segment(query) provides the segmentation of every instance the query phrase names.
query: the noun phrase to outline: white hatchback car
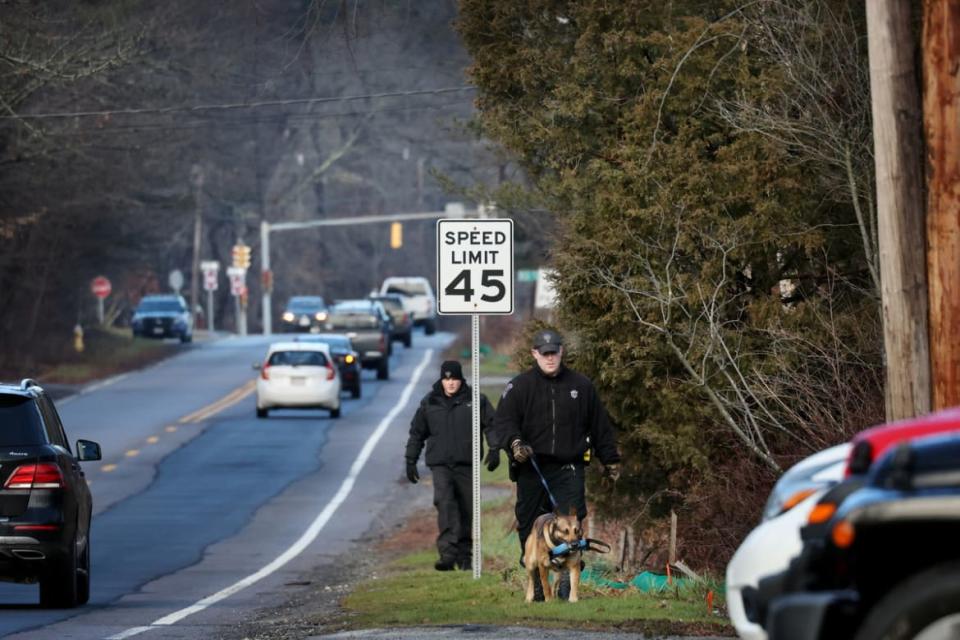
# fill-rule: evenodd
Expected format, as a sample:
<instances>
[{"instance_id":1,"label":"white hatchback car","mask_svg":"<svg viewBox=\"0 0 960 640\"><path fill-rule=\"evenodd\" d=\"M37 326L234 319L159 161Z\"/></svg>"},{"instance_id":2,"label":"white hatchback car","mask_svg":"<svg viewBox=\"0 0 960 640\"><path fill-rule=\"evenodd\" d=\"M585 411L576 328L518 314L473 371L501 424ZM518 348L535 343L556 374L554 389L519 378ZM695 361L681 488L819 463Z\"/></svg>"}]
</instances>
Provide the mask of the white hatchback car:
<instances>
[{"instance_id":1,"label":"white hatchback car","mask_svg":"<svg viewBox=\"0 0 960 640\"><path fill-rule=\"evenodd\" d=\"M811 511L823 493L843 478L851 445L845 443L817 453L799 462L788 470L776 483L764 509L763 520L745 539L729 562L726 573L726 588L728 612L740 638L747 640L766 640L767 634L759 622L751 620L753 603L760 578L785 570L793 557L797 556L803 548L799 530L804 526Z\"/></svg>"},{"instance_id":2,"label":"white hatchback car","mask_svg":"<svg viewBox=\"0 0 960 640\"><path fill-rule=\"evenodd\" d=\"M341 377L326 343L282 342L270 345L264 364L253 365L260 373L257 383L256 413L258 418L266 418L270 409L284 408L325 409L330 411L331 418L338 418L340 414Z\"/></svg>"}]
</instances>

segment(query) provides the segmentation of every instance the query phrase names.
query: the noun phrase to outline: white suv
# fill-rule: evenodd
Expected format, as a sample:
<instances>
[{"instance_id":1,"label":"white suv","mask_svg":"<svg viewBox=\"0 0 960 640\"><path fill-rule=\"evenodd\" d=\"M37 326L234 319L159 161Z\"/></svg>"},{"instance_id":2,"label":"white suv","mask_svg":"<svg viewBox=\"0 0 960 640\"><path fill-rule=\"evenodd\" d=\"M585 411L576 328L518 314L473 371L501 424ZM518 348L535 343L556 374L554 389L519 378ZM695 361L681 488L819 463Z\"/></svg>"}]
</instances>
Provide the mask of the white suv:
<instances>
[{"instance_id":1,"label":"white suv","mask_svg":"<svg viewBox=\"0 0 960 640\"><path fill-rule=\"evenodd\" d=\"M415 325L423 326L427 335L433 334L436 329L436 299L429 281L426 277L388 277L383 282L380 291L380 295L391 294L398 294L402 297L405 310L412 315Z\"/></svg>"}]
</instances>

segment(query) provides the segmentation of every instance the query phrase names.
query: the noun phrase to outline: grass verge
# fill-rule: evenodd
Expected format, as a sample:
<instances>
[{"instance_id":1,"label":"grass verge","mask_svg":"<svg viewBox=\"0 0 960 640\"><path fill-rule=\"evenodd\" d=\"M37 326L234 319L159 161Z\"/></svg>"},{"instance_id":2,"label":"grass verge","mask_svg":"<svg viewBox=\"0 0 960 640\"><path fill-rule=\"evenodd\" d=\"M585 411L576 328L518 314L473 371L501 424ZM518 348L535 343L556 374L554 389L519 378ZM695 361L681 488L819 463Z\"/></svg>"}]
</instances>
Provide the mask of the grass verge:
<instances>
[{"instance_id":1,"label":"grass verge","mask_svg":"<svg viewBox=\"0 0 960 640\"><path fill-rule=\"evenodd\" d=\"M342 602L343 617L336 626L358 629L424 625L475 624L604 630L620 630L650 634L729 635L733 631L724 617L708 611L704 599L706 587L656 594L644 593L632 587L618 590L585 583L581 585L580 601L575 604L560 602L525 604L524 599L525 576L518 564L519 546L513 524L511 485L504 465L493 474L483 471L482 484L502 488L503 496L485 502L482 522L484 565L482 579L474 580L470 571L437 572L432 568L437 556L434 547L435 527L424 527L424 521L435 516L431 509L415 515L421 534L414 545L407 543L401 546L406 551L386 564L375 579L360 583ZM595 565L596 555L587 556L588 564Z\"/></svg>"},{"instance_id":2,"label":"grass verge","mask_svg":"<svg viewBox=\"0 0 960 640\"><path fill-rule=\"evenodd\" d=\"M33 375L42 382L71 384L79 384L142 367L170 356L180 351L179 345L160 341L144 339L132 339L129 330L110 328L88 329L84 336L84 351L79 353L71 347L65 349L63 358L59 362L38 366L40 373Z\"/></svg>"}]
</instances>

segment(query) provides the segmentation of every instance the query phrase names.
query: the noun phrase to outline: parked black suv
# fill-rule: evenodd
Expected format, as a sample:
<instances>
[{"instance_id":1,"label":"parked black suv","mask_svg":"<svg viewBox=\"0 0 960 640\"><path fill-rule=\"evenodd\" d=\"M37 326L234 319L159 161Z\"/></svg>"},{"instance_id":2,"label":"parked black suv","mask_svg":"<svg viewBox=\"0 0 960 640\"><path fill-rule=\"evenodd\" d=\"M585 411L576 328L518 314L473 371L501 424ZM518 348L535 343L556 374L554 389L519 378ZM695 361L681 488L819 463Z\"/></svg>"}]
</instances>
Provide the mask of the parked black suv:
<instances>
[{"instance_id":1,"label":"parked black suv","mask_svg":"<svg viewBox=\"0 0 960 640\"><path fill-rule=\"evenodd\" d=\"M926 638L954 638L960 613L960 548L957 544L960 528L960 434L923 437L899 445L876 462L862 486L835 497L833 502L820 501L818 508L828 508L822 525L808 526L803 533L804 549L785 572L760 580L759 590L766 610L761 617L771 640L856 640Z\"/></svg>"},{"instance_id":2,"label":"parked black suv","mask_svg":"<svg viewBox=\"0 0 960 640\"><path fill-rule=\"evenodd\" d=\"M142 298L134 313L131 323L133 336L163 338L174 337L179 338L182 343L188 343L192 341L193 335L192 316L184 299L181 295L147 295Z\"/></svg>"},{"instance_id":3,"label":"parked black suv","mask_svg":"<svg viewBox=\"0 0 960 640\"><path fill-rule=\"evenodd\" d=\"M78 439L74 456L53 402L36 382L26 378L18 385L0 384L0 581L40 582L40 604L47 607L70 608L87 602L90 594L90 547L89 536L92 507L91 495L79 462L101 459L99 444Z\"/></svg>"}]
</instances>

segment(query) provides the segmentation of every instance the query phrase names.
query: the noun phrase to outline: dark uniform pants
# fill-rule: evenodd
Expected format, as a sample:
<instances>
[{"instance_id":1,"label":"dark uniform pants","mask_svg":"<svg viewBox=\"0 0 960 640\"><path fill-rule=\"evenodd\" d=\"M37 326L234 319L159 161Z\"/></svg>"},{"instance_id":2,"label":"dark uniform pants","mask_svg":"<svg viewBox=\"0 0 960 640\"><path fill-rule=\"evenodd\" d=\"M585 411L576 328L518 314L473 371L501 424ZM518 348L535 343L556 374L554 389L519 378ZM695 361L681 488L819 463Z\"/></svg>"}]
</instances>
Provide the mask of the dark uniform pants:
<instances>
[{"instance_id":1,"label":"dark uniform pants","mask_svg":"<svg viewBox=\"0 0 960 640\"><path fill-rule=\"evenodd\" d=\"M533 527L534 521L542 514L552 512L553 508L549 496L532 464L529 462L516 466L517 498L515 512L518 524L518 531L522 559L525 542ZM538 463L552 494L558 503L558 513L567 514L572 506L576 509L578 518L582 521L587 515L585 496L585 467L581 464L550 464Z\"/></svg>"},{"instance_id":2,"label":"dark uniform pants","mask_svg":"<svg viewBox=\"0 0 960 640\"><path fill-rule=\"evenodd\" d=\"M434 488L434 504L438 512L438 530L437 546L441 560L452 562L469 560L472 556L472 513L473 509L472 474L470 465L458 465L452 466L439 465L431 466Z\"/></svg>"}]
</instances>

